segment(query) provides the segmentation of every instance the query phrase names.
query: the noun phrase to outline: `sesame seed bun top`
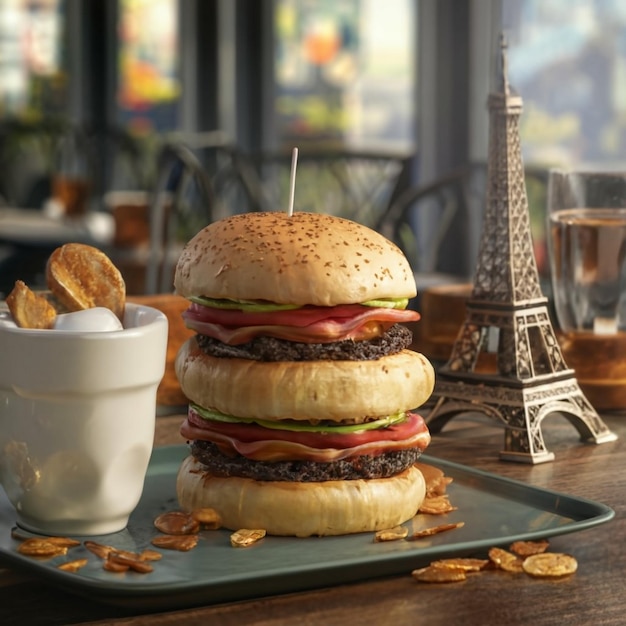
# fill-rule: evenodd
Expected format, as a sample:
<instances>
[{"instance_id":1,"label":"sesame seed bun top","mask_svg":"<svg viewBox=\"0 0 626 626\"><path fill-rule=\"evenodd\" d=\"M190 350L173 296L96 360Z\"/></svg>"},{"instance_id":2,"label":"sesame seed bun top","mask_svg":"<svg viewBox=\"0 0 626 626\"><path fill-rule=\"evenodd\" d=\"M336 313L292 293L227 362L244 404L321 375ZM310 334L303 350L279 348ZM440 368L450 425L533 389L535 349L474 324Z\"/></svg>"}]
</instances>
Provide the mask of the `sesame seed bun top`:
<instances>
[{"instance_id":1,"label":"sesame seed bun top","mask_svg":"<svg viewBox=\"0 0 626 626\"><path fill-rule=\"evenodd\" d=\"M217 299L262 300L283 304L331 306L385 298L411 298L417 294L413 272L406 258L398 247L376 231L352 221L324 214L296 212L291 216L284 212L256 212L235 215L210 224L188 242L178 261L174 283L177 293L185 297L204 296Z\"/></svg>"}]
</instances>

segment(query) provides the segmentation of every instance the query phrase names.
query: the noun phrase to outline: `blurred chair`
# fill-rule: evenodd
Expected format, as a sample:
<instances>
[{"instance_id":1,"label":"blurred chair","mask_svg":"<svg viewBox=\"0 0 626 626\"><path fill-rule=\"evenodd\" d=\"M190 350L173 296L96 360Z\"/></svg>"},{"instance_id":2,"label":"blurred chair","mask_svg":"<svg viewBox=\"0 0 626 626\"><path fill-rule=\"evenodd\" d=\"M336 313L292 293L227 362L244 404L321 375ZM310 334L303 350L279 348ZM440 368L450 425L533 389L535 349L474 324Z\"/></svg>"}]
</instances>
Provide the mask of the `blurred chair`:
<instances>
[{"instance_id":1,"label":"blurred chair","mask_svg":"<svg viewBox=\"0 0 626 626\"><path fill-rule=\"evenodd\" d=\"M339 150L305 146L299 149L294 203L296 211L322 212L354 220L371 227L375 226L390 204L409 185L413 156L393 153ZM272 210L288 210L291 162L291 152L257 154L251 157L264 188L264 195Z\"/></svg>"},{"instance_id":2,"label":"blurred chair","mask_svg":"<svg viewBox=\"0 0 626 626\"><path fill-rule=\"evenodd\" d=\"M415 271L423 275L431 275L435 281L446 282L457 279L468 280L472 278L479 249L485 201L487 177L487 164L478 162L466 165L428 184L407 188L392 202L377 223L376 228L400 247L406 255ZM545 225L545 197L548 169L540 167L526 167L525 177L530 218L535 234L535 243L538 265L542 268L543 247L545 243L541 238Z\"/></svg>"},{"instance_id":3,"label":"blurred chair","mask_svg":"<svg viewBox=\"0 0 626 626\"><path fill-rule=\"evenodd\" d=\"M194 133L179 133L171 135L168 140L171 143L185 146L196 156L210 179L214 194L213 218L217 219L239 213L264 210L274 210L267 201L266 193L253 162L247 155L231 142L227 135L219 130Z\"/></svg>"},{"instance_id":4,"label":"blurred chair","mask_svg":"<svg viewBox=\"0 0 626 626\"><path fill-rule=\"evenodd\" d=\"M405 189L389 206L376 225L376 229L393 241L402 249L415 271L424 274L448 274L468 277L472 270L468 266L471 211L472 179L476 173L473 168L462 168L429 184Z\"/></svg>"},{"instance_id":5,"label":"blurred chair","mask_svg":"<svg viewBox=\"0 0 626 626\"><path fill-rule=\"evenodd\" d=\"M100 202L98 208L103 208L105 195L111 191L147 191L154 181L153 160L150 150L154 148L155 139L136 137L126 130L115 125L103 128L87 128L85 132L93 173L93 192Z\"/></svg>"},{"instance_id":6,"label":"blurred chair","mask_svg":"<svg viewBox=\"0 0 626 626\"><path fill-rule=\"evenodd\" d=\"M162 147L158 161L156 184L151 193L152 197L150 209L150 243L146 274L145 293L150 294L172 291L172 279L176 262L184 244L205 226L212 222L232 214L260 210L266 206L262 193L262 188L255 171L244 155L228 142L223 133L210 132L172 136Z\"/></svg>"},{"instance_id":7,"label":"blurred chair","mask_svg":"<svg viewBox=\"0 0 626 626\"><path fill-rule=\"evenodd\" d=\"M158 159L156 184L151 193L149 221L149 244L144 293L151 294L171 292L174 267L183 245L191 236L212 221L215 202L212 184L207 173L198 159L189 148L181 144L165 144L162 149Z\"/></svg>"}]
</instances>

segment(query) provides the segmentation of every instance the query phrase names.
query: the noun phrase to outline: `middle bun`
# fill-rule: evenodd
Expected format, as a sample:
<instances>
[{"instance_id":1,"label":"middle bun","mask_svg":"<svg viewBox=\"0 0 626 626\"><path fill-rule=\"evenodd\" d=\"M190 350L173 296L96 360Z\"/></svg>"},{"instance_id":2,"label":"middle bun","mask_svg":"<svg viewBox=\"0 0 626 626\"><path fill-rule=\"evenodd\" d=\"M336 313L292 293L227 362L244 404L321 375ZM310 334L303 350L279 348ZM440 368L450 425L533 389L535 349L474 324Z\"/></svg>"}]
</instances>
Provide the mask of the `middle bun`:
<instances>
[{"instance_id":1,"label":"middle bun","mask_svg":"<svg viewBox=\"0 0 626 626\"><path fill-rule=\"evenodd\" d=\"M193 402L229 415L261 419L327 420L333 421L356 420L360 418L384 416L421 406L431 394L434 386L434 371L432 365L422 354L407 350L372 361L344 361L264 362L245 359L229 359L213 357L203 353L193 336L181 347L176 360L176 373L184 394Z\"/></svg>"}]
</instances>

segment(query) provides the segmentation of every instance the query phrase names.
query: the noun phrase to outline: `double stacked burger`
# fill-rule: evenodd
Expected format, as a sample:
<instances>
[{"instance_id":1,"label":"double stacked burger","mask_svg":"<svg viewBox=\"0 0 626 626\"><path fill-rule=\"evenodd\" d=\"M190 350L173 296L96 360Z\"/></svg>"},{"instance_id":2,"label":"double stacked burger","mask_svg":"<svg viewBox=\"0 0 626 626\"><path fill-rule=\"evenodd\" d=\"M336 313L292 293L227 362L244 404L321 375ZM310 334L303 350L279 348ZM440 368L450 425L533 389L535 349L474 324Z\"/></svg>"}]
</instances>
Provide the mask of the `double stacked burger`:
<instances>
[{"instance_id":1,"label":"double stacked burger","mask_svg":"<svg viewBox=\"0 0 626 626\"><path fill-rule=\"evenodd\" d=\"M408 349L413 337L403 323L419 319L419 314L406 308L416 289L413 273L403 253L379 233L349 220L313 213L260 212L238 215L215 222L198 233L186 246L176 268L175 289L192 303L184 315L186 325L198 333L181 347L176 360L176 374L190 405L180 433L190 442L190 453L178 472L177 491L180 507L189 510L207 506L217 510L226 529L257 528L274 535L336 535L390 528L414 517L425 495L424 478L414 464L431 439L424 421L414 411L430 397L434 383L433 367L423 355Z\"/></svg>"}]
</instances>

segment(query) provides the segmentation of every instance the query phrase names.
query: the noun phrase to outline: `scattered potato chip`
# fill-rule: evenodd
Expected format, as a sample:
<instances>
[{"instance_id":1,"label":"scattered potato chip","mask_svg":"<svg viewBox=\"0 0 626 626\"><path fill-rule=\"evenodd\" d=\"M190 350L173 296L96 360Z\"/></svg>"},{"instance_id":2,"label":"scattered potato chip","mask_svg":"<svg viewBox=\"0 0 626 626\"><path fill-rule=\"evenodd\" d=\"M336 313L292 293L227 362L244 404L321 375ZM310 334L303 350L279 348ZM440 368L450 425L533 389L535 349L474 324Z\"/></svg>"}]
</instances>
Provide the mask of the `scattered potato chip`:
<instances>
[{"instance_id":1,"label":"scattered potato chip","mask_svg":"<svg viewBox=\"0 0 626 626\"><path fill-rule=\"evenodd\" d=\"M461 569L467 572L475 572L480 571L489 565L490 561L488 559L468 558L448 558L431 562L429 566L436 568Z\"/></svg>"},{"instance_id":2,"label":"scattered potato chip","mask_svg":"<svg viewBox=\"0 0 626 626\"><path fill-rule=\"evenodd\" d=\"M511 573L521 573L523 570L523 560L516 555L503 549L496 547L490 549L488 554L489 558L498 568Z\"/></svg>"},{"instance_id":3,"label":"scattered potato chip","mask_svg":"<svg viewBox=\"0 0 626 626\"><path fill-rule=\"evenodd\" d=\"M523 561L523 570L528 574L535 577L560 577L573 574L577 569L577 562L575 558L569 555L560 553L553 553L543 552L545 553L536 554L529 556Z\"/></svg>"},{"instance_id":4,"label":"scattered potato chip","mask_svg":"<svg viewBox=\"0 0 626 626\"><path fill-rule=\"evenodd\" d=\"M200 523L189 513L182 511L169 511L158 516L154 521L155 527L162 533L170 535L189 535L197 533L200 528Z\"/></svg>"},{"instance_id":5,"label":"scattered potato chip","mask_svg":"<svg viewBox=\"0 0 626 626\"><path fill-rule=\"evenodd\" d=\"M104 559L108 557L109 553L115 550L112 546L101 544L91 540L86 540L83 544L85 548L97 556Z\"/></svg>"},{"instance_id":6,"label":"scattered potato chip","mask_svg":"<svg viewBox=\"0 0 626 626\"><path fill-rule=\"evenodd\" d=\"M447 568L433 567L432 565L427 567L415 570L411 574L413 578L420 582L435 583L441 583L458 582L466 580L466 571L461 568L455 568L451 567Z\"/></svg>"},{"instance_id":7,"label":"scattered potato chip","mask_svg":"<svg viewBox=\"0 0 626 626\"><path fill-rule=\"evenodd\" d=\"M454 523L443 524L419 530L407 537L408 540L415 540L420 539L458 528L463 527L465 522L458 522Z\"/></svg>"},{"instance_id":8,"label":"scattered potato chip","mask_svg":"<svg viewBox=\"0 0 626 626\"><path fill-rule=\"evenodd\" d=\"M222 524L221 518L218 512L214 509L208 507L193 510L191 513L192 518L198 522L203 528L211 530L216 530L220 528Z\"/></svg>"},{"instance_id":9,"label":"scattered potato chip","mask_svg":"<svg viewBox=\"0 0 626 626\"><path fill-rule=\"evenodd\" d=\"M150 573L153 571L153 567L146 561L140 559L138 555L132 557L128 555L130 553L125 553L113 551L109 553L106 562L109 563L114 563L117 565L125 566L134 571L140 573Z\"/></svg>"},{"instance_id":10,"label":"scattered potato chip","mask_svg":"<svg viewBox=\"0 0 626 626\"><path fill-rule=\"evenodd\" d=\"M22 280L17 280L14 287L7 297L6 302L14 322L21 328L38 329L47 329L51 327L56 317L57 311L44 296L34 293Z\"/></svg>"},{"instance_id":11,"label":"scattered potato chip","mask_svg":"<svg viewBox=\"0 0 626 626\"><path fill-rule=\"evenodd\" d=\"M427 514L438 515L443 514L457 510L457 507L451 505L448 497L445 493L444 495L426 497L420 507L418 512Z\"/></svg>"},{"instance_id":12,"label":"scattered potato chip","mask_svg":"<svg viewBox=\"0 0 626 626\"><path fill-rule=\"evenodd\" d=\"M103 564L103 569L110 572L118 573L122 573L126 572L131 568L127 565L106 559Z\"/></svg>"},{"instance_id":13,"label":"scattered potato chip","mask_svg":"<svg viewBox=\"0 0 626 626\"><path fill-rule=\"evenodd\" d=\"M66 554L68 549L66 546L60 546L41 538L30 538L23 541L18 547L18 552L26 556L47 557L52 557Z\"/></svg>"},{"instance_id":14,"label":"scattered potato chip","mask_svg":"<svg viewBox=\"0 0 626 626\"><path fill-rule=\"evenodd\" d=\"M404 538L408 535L408 528L401 526L397 526L393 528L380 530L375 533L374 540L376 542L380 542L393 541L398 540Z\"/></svg>"},{"instance_id":15,"label":"scattered potato chip","mask_svg":"<svg viewBox=\"0 0 626 626\"><path fill-rule=\"evenodd\" d=\"M519 556L525 557L528 556L545 552L549 546L549 542L545 539L540 541L518 541L514 542L509 546L509 550Z\"/></svg>"},{"instance_id":16,"label":"scattered potato chip","mask_svg":"<svg viewBox=\"0 0 626 626\"><path fill-rule=\"evenodd\" d=\"M145 549L140 553L139 558L144 561L156 561L161 560L163 555L159 552L154 550L149 549Z\"/></svg>"},{"instance_id":17,"label":"scattered potato chip","mask_svg":"<svg viewBox=\"0 0 626 626\"><path fill-rule=\"evenodd\" d=\"M262 529L240 529L230 535L230 542L233 547L247 547L257 542L266 536L266 531Z\"/></svg>"},{"instance_id":18,"label":"scattered potato chip","mask_svg":"<svg viewBox=\"0 0 626 626\"><path fill-rule=\"evenodd\" d=\"M192 535L161 535L154 538L151 543L155 546L165 549L183 551L188 551L192 549L198 544L199 537L196 533Z\"/></svg>"},{"instance_id":19,"label":"scattered potato chip","mask_svg":"<svg viewBox=\"0 0 626 626\"><path fill-rule=\"evenodd\" d=\"M414 465L420 470L425 480L426 486L426 497L442 495L446 492L447 486L454 480L450 477L445 476L442 470L426 463L419 462Z\"/></svg>"},{"instance_id":20,"label":"scattered potato chip","mask_svg":"<svg viewBox=\"0 0 626 626\"><path fill-rule=\"evenodd\" d=\"M57 567L59 570L71 572L75 572L83 567L88 564L88 559L82 558L83 559L78 559L66 562L59 565Z\"/></svg>"}]
</instances>

